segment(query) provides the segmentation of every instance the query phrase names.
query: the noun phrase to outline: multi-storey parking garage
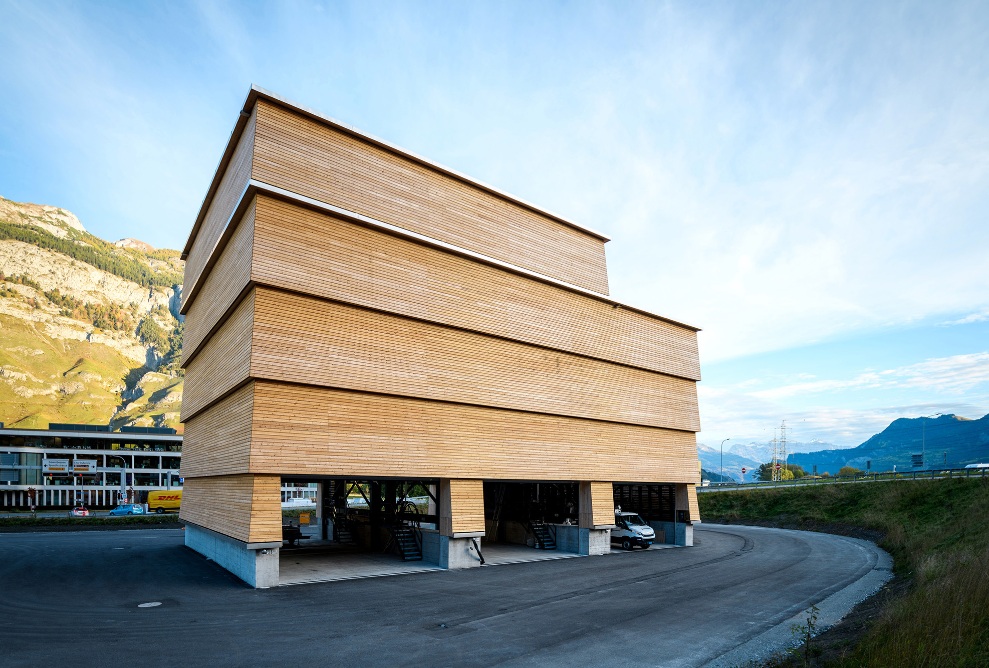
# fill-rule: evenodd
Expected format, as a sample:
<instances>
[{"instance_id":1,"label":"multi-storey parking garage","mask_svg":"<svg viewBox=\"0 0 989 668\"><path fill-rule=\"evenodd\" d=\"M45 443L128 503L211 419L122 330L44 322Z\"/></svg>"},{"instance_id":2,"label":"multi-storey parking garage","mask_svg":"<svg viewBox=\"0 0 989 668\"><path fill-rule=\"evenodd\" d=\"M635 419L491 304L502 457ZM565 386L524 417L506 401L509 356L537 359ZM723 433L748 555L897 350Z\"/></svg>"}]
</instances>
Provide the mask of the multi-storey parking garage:
<instances>
[{"instance_id":1,"label":"multi-storey parking garage","mask_svg":"<svg viewBox=\"0 0 989 668\"><path fill-rule=\"evenodd\" d=\"M182 511L188 543L257 587L276 585L283 534L279 495L282 480L319 482L319 538L405 553L404 543L413 542L425 559L447 568L479 566L481 545L495 541L545 547L549 539L583 555L607 551L616 502L638 504L669 542L690 543L690 524L698 520L694 488L699 476L694 434L699 428L695 384L699 377L696 329L609 299L604 236L261 90L251 89L185 248L184 459L185 496Z\"/></svg>"}]
</instances>

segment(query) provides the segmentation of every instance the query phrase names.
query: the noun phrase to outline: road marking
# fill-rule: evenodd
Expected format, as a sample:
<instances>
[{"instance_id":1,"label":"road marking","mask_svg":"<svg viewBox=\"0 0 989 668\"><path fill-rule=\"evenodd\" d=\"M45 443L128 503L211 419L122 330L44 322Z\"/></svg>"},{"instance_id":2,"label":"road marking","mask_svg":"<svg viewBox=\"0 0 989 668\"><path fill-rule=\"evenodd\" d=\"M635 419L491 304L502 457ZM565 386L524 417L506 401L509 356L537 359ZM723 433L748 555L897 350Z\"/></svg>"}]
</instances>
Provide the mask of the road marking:
<instances>
[{"instance_id":1,"label":"road marking","mask_svg":"<svg viewBox=\"0 0 989 668\"><path fill-rule=\"evenodd\" d=\"M136 607L143 608L149 608L156 607L162 605L162 603L160 602L147 602L145 603L140 604Z\"/></svg>"}]
</instances>

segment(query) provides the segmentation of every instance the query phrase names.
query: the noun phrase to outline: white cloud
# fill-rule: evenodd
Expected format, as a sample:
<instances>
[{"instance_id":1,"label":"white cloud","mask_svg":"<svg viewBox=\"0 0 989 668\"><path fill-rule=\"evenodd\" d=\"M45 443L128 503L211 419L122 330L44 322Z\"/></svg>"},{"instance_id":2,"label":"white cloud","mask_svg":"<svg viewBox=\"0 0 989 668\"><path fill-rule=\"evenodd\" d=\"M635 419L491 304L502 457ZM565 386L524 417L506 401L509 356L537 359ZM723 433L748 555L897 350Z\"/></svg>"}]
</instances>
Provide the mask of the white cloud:
<instances>
[{"instance_id":1,"label":"white cloud","mask_svg":"<svg viewBox=\"0 0 989 668\"><path fill-rule=\"evenodd\" d=\"M724 5L700 10L689 4L595 5L424 5L336 3L317 14L301 3L246 8L237 3L147 4L129 13L108 6L83 11L71 3L7 4L0 26L8 58L0 78L39 137L52 139L48 180L91 195L88 207L118 221L112 232L81 210L85 223L104 236L134 236L135 225L176 247L183 243L248 84L252 80L415 150L615 237L608 247L612 294L637 305L701 327L701 353L706 363L949 314L989 314L989 272L985 271L989 168L989 86L983 37L989 30L989 10L983 2L905 5L894 13L884 6L799 3L785 7Z\"/></svg>"},{"instance_id":2,"label":"white cloud","mask_svg":"<svg viewBox=\"0 0 989 668\"><path fill-rule=\"evenodd\" d=\"M989 320L989 310L979 312L970 314L959 319L948 321L941 324L944 326L951 326L972 324Z\"/></svg>"},{"instance_id":3,"label":"white cloud","mask_svg":"<svg viewBox=\"0 0 989 668\"><path fill-rule=\"evenodd\" d=\"M786 385L769 389L756 391L751 394L761 399L780 400L800 395L810 395L858 389L881 390L885 389L916 388L931 392L957 395L967 392L980 385L989 383L989 352L983 352L930 359L923 362L892 369L865 372L848 379L817 380Z\"/></svg>"},{"instance_id":4,"label":"white cloud","mask_svg":"<svg viewBox=\"0 0 989 668\"><path fill-rule=\"evenodd\" d=\"M772 379L748 380L722 387L711 387L701 383L698 393L703 429L700 440L708 443L729 436L736 440L768 441L782 421L786 420L794 440L805 441L820 440L844 447L857 445L884 428L894 419L942 413L974 418L982 417L989 406L989 351L936 358L894 368L864 371L847 378L828 378L791 382L763 389Z\"/></svg>"}]
</instances>

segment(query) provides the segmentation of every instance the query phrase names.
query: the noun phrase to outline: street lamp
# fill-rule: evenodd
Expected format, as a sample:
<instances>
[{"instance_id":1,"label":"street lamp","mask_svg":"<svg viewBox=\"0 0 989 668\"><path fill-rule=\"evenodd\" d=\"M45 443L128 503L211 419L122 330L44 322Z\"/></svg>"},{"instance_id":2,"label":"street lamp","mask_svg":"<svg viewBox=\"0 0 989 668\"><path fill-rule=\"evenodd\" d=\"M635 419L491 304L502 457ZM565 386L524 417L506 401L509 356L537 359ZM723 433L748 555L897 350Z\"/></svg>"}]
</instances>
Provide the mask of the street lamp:
<instances>
[{"instance_id":1,"label":"street lamp","mask_svg":"<svg viewBox=\"0 0 989 668\"><path fill-rule=\"evenodd\" d=\"M121 498L126 498L126 460L123 456L107 454L106 453L105 458L112 457L122 460L122 470L120 476L120 494L119 492Z\"/></svg>"},{"instance_id":2,"label":"street lamp","mask_svg":"<svg viewBox=\"0 0 989 668\"><path fill-rule=\"evenodd\" d=\"M930 416L923 416L922 421L922 456L923 468L926 469L926 420L932 418L940 417L943 413L936 413Z\"/></svg>"},{"instance_id":3,"label":"street lamp","mask_svg":"<svg viewBox=\"0 0 989 668\"><path fill-rule=\"evenodd\" d=\"M719 485L724 483L723 477L724 479L723 472L723 446L726 441L731 439L729 437L722 440L720 448L721 452L720 473L721 480L719 481Z\"/></svg>"}]
</instances>

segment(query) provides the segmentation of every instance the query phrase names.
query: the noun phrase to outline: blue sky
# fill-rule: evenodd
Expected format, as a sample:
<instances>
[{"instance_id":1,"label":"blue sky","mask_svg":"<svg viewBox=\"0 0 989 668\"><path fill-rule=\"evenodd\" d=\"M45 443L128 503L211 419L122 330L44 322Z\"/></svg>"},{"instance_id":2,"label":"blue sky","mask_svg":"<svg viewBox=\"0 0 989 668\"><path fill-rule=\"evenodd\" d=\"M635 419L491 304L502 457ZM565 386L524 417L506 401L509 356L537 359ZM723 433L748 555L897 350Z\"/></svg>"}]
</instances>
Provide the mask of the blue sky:
<instances>
[{"instance_id":1,"label":"blue sky","mask_svg":"<svg viewBox=\"0 0 989 668\"><path fill-rule=\"evenodd\" d=\"M105 238L137 237L160 247L182 247L250 83L257 84L610 235L608 255L612 294L626 302L702 327L701 442L764 440L786 418L794 439L855 446L896 417L949 412L977 418L989 411L989 62L989 4L982 2L470 2L0 2L0 196L61 206L76 213L91 232Z\"/></svg>"}]
</instances>

